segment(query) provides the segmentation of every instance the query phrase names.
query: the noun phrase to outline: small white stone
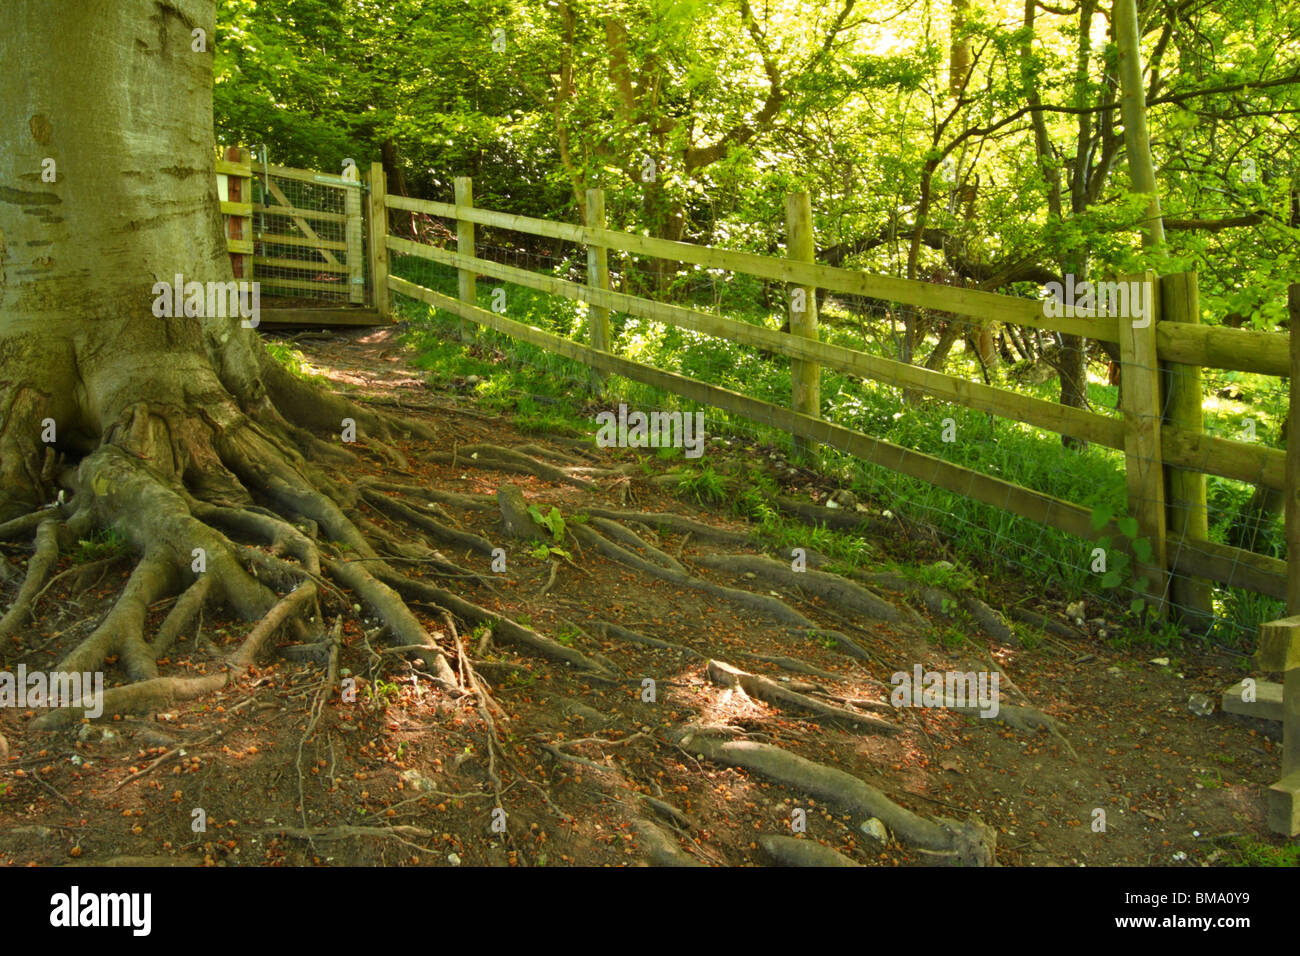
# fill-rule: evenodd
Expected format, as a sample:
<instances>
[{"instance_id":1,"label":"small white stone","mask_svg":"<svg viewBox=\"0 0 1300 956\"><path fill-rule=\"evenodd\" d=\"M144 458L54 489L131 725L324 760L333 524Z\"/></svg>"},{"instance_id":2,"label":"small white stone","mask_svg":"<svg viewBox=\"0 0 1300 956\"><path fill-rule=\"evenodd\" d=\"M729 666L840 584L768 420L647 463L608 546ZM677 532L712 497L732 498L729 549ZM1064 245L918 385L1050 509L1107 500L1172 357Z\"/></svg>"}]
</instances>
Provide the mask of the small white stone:
<instances>
[{"instance_id":1,"label":"small white stone","mask_svg":"<svg viewBox=\"0 0 1300 956\"><path fill-rule=\"evenodd\" d=\"M459 866L461 862L460 858L455 852L448 854L447 859L450 864L454 866Z\"/></svg>"},{"instance_id":2,"label":"small white stone","mask_svg":"<svg viewBox=\"0 0 1300 956\"><path fill-rule=\"evenodd\" d=\"M884 823L877 818L872 817L862 823L859 828L866 837L881 846L885 846L889 843L890 837L888 830Z\"/></svg>"}]
</instances>

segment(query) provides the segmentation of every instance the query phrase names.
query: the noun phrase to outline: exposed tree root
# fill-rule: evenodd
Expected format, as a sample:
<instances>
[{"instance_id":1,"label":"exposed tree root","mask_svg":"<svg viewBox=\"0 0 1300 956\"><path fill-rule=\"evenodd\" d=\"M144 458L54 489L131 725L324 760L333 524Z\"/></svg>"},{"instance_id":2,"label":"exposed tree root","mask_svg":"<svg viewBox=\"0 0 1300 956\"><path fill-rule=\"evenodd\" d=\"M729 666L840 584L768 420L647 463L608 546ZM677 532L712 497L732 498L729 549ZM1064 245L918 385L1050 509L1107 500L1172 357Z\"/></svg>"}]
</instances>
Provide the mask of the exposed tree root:
<instances>
[{"instance_id":1,"label":"exposed tree root","mask_svg":"<svg viewBox=\"0 0 1300 956\"><path fill-rule=\"evenodd\" d=\"M0 639L6 638L28 622L34 600L43 587L57 561L59 546L60 521L52 517L47 517L38 524L35 537L35 552L29 561L25 579L9 609L0 620Z\"/></svg>"},{"instance_id":2,"label":"exposed tree root","mask_svg":"<svg viewBox=\"0 0 1300 956\"><path fill-rule=\"evenodd\" d=\"M1000 614L969 591L963 591L956 596L946 590L911 580L893 572L874 572L852 571L850 577L890 590L916 596L933 615L949 618L952 609L963 605L985 634L1000 642L1018 646L1020 641Z\"/></svg>"},{"instance_id":3,"label":"exposed tree root","mask_svg":"<svg viewBox=\"0 0 1300 956\"><path fill-rule=\"evenodd\" d=\"M777 586L807 591L825 599L844 611L898 624L901 619L898 608L869 591L840 576L813 570L795 571L788 563L761 556L741 554L727 555L700 555L693 559L696 564L736 574L754 574L759 578Z\"/></svg>"},{"instance_id":4,"label":"exposed tree root","mask_svg":"<svg viewBox=\"0 0 1300 956\"><path fill-rule=\"evenodd\" d=\"M810 839L799 839L794 837L773 835L759 836L758 845L777 865L797 867L861 867L861 864L833 849L824 846Z\"/></svg>"},{"instance_id":5,"label":"exposed tree root","mask_svg":"<svg viewBox=\"0 0 1300 956\"><path fill-rule=\"evenodd\" d=\"M683 830L689 830L693 827L690 818L682 811L676 807L664 801L648 795L638 792L633 794L636 800L662 819Z\"/></svg>"},{"instance_id":6,"label":"exposed tree root","mask_svg":"<svg viewBox=\"0 0 1300 956\"><path fill-rule=\"evenodd\" d=\"M305 582L283 597L253 628L229 660L232 667L241 670L247 669L264 649L267 641L289 618L301 614L314 604L318 592L313 582Z\"/></svg>"},{"instance_id":7,"label":"exposed tree root","mask_svg":"<svg viewBox=\"0 0 1300 956\"><path fill-rule=\"evenodd\" d=\"M748 769L783 784L806 792L864 817L878 817L903 843L934 852L934 861L969 866L994 866L996 835L991 828L974 818L962 823L944 819L928 820L896 804L878 790L855 777L837 769L811 761L772 745L749 741L729 741L712 736L700 728L691 728L678 737L683 749L718 763Z\"/></svg>"},{"instance_id":8,"label":"exposed tree root","mask_svg":"<svg viewBox=\"0 0 1300 956\"><path fill-rule=\"evenodd\" d=\"M990 637L1002 643L1019 646L1020 641L1001 614L972 594L965 592L961 596L962 604L985 633Z\"/></svg>"},{"instance_id":9,"label":"exposed tree root","mask_svg":"<svg viewBox=\"0 0 1300 956\"><path fill-rule=\"evenodd\" d=\"M41 509L4 522L0 524L0 541L14 541L29 538L43 521L53 517L57 518L63 517L59 512L46 509Z\"/></svg>"},{"instance_id":10,"label":"exposed tree root","mask_svg":"<svg viewBox=\"0 0 1300 956\"><path fill-rule=\"evenodd\" d=\"M385 624L392 645L413 646L421 649L414 652L433 674L436 683L449 693L457 694L461 692L454 671L435 642L412 613L398 593L373 575L361 563L327 560L325 566L331 576L342 583L361 598Z\"/></svg>"},{"instance_id":11,"label":"exposed tree root","mask_svg":"<svg viewBox=\"0 0 1300 956\"><path fill-rule=\"evenodd\" d=\"M327 671L314 697L307 725L299 738L295 762L298 802L301 820L305 829L307 825L306 816L306 803L303 787L304 774L302 768L303 748L315 731L329 696L337 684L338 672L338 657L342 628L342 616L337 616L329 637L324 643L328 646Z\"/></svg>"},{"instance_id":12,"label":"exposed tree root","mask_svg":"<svg viewBox=\"0 0 1300 956\"><path fill-rule=\"evenodd\" d=\"M590 624L598 635L607 639L615 639L671 651L706 660L708 656L686 646L672 643L644 635L613 623L602 621L595 621Z\"/></svg>"},{"instance_id":13,"label":"exposed tree root","mask_svg":"<svg viewBox=\"0 0 1300 956\"><path fill-rule=\"evenodd\" d=\"M32 600L32 616L35 617L35 606L39 604L44 596L53 586L66 578L70 578L68 589L73 594L81 593L89 587L94 587L103 577L113 565L120 563L124 560L124 555L113 555L106 558L71 567L51 577Z\"/></svg>"},{"instance_id":14,"label":"exposed tree root","mask_svg":"<svg viewBox=\"0 0 1300 956\"><path fill-rule=\"evenodd\" d=\"M358 481L357 486L363 489L368 488L383 492L391 492L468 510L490 511L496 506L492 495L474 495L448 491L440 489L382 481L366 478Z\"/></svg>"},{"instance_id":15,"label":"exposed tree root","mask_svg":"<svg viewBox=\"0 0 1300 956\"><path fill-rule=\"evenodd\" d=\"M280 834L286 837L311 841L320 840L325 841L346 839L356 837L365 837L391 839L424 853L438 854L436 849L418 844L407 838L428 839L433 833L426 829L409 825L397 825L380 827L341 825L333 827L310 828L275 827L256 831L265 834Z\"/></svg>"},{"instance_id":16,"label":"exposed tree root","mask_svg":"<svg viewBox=\"0 0 1300 956\"><path fill-rule=\"evenodd\" d=\"M1065 737L1061 733L1054 719L1035 708L999 702L998 710L996 716L987 718L1000 721L1013 729L1026 733L1033 734L1044 729L1060 741L1073 758L1078 759L1078 755ZM960 703L954 698L942 696L936 705L964 714L983 717L984 711L978 704ZM912 692L918 696L921 692L913 687Z\"/></svg>"},{"instance_id":17,"label":"exposed tree root","mask_svg":"<svg viewBox=\"0 0 1300 956\"><path fill-rule=\"evenodd\" d=\"M897 733L901 727L877 717L826 704L765 677L748 673L719 660L709 660L706 673L711 681L722 686L741 689L750 696L764 701L784 710L791 708L808 712L819 718L843 721L857 727L883 733Z\"/></svg>"},{"instance_id":18,"label":"exposed tree root","mask_svg":"<svg viewBox=\"0 0 1300 956\"><path fill-rule=\"evenodd\" d=\"M548 579L538 591L535 597L539 599L547 594L556 583L558 574L559 562L552 559L549 563L549 572Z\"/></svg>"},{"instance_id":19,"label":"exposed tree root","mask_svg":"<svg viewBox=\"0 0 1300 956\"><path fill-rule=\"evenodd\" d=\"M618 521L635 521L653 528L663 528L677 533L688 534L699 540L729 547L742 547L755 544L755 538L751 535L719 528L681 516L669 513L640 512L592 507L583 507L583 512L591 516Z\"/></svg>"},{"instance_id":20,"label":"exposed tree root","mask_svg":"<svg viewBox=\"0 0 1300 956\"><path fill-rule=\"evenodd\" d=\"M651 637L610 622L596 620L589 625L595 633L606 640L619 640L663 650L667 650L682 656L708 661L711 656L686 645L674 643ZM822 671L788 657L770 657L737 650L744 657L776 664L798 672L815 673L828 678L837 678L841 676L826 671Z\"/></svg>"},{"instance_id":21,"label":"exposed tree root","mask_svg":"<svg viewBox=\"0 0 1300 956\"><path fill-rule=\"evenodd\" d=\"M705 865L683 850L675 840L654 823L643 818L633 819L633 824L646 850L649 861L656 866L689 867L700 867Z\"/></svg>"},{"instance_id":22,"label":"exposed tree root","mask_svg":"<svg viewBox=\"0 0 1300 956\"><path fill-rule=\"evenodd\" d=\"M444 613L444 621L457 647L457 657L462 676L462 683L466 685L475 699L479 715L485 726L489 762L488 775L493 787L497 806L501 803L501 780L496 768L498 756L505 759L493 714L494 709L505 719L505 713L479 681L450 615Z\"/></svg>"},{"instance_id":23,"label":"exposed tree root","mask_svg":"<svg viewBox=\"0 0 1300 956\"><path fill-rule=\"evenodd\" d=\"M1024 608L1013 607L1008 611L1012 617L1046 632L1068 640L1076 641L1083 640L1084 636L1082 632L1061 622Z\"/></svg>"},{"instance_id":24,"label":"exposed tree root","mask_svg":"<svg viewBox=\"0 0 1300 956\"><path fill-rule=\"evenodd\" d=\"M605 668L576 649L567 647L515 622L511 621L437 586L421 581L404 577L388 570L380 570L376 575L386 580L399 592L413 599L430 602L445 608L463 620L491 626L495 639L525 647L542 657L566 663L579 670L605 674Z\"/></svg>"},{"instance_id":25,"label":"exposed tree root","mask_svg":"<svg viewBox=\"0 0 1300 956\"><path fill-rule=\"evenodd\" d=\"M570 473L526 455L492 445L480 444L460 447L453 453L432 453L425 456L427 460L464 467L476 467L521 474L528 474L543 480L568 484L585 489L593 487L593 483L588 479Z\"/></svg>"},{"instance_id":26,"label":"exposed tree root","mask_svg":"<svg viewBox=\"0 0 1300 956\"><path fill-rule=\"evenodd\" d=\"M155 553L145 555L130 576L122 593L104 620L82 643L63 658L56 669L67 672L87 672L97 670L107 657L117 654L128 677L133 680L149 680L157 677L156 657L144 641L142 630L149 605L172 592L176 578L175 570L165 558Z\"/></svg>"},{"instance_id":27,"label":"exposed tree root","mask_svg":"<svg viewBox=\"0 0 1300 956\"><path fill-rule=\"evenodd\" d=\"M227 684L227 672L222 672L200 677L160 677L104 690L102 699L103 717L118 714L146 713L153 710L163 710L176 701L194 699L219 690ZM51 709L32 722L34 730L55 730L70 726L89 716L85 712L93 706L83 698L82 702L69 707Z\"/></svg>"},{"instance_id":28,"label":"exposed tree root","mask_svg":"<svg viewBox=\"0 0 1300 956\"><path fill-rule=\"evenodd\" d=\"M863 661L873 661L871 655L848 636L838 631L822 627L782 601L772 596L720 585L675 569L662 566L638 555L609 540L594 529L579 524L571 526L574 536L606 556L631 568L682 586L701 590L763 614L778 622L789 626L801 635L832 641L835 649Z\"/></svg>"},{"instance_id":29,"label":"exposed tree root","mask_svg":"<svg viewBox=\"0 0 1300 956\"><path fill-rule=\"evenodd\" d=\"M652 561L666 568L686 574L686 568L674 558L650 543L630 529L616 522L600 517L591 517L591 524L607 536L616 540L624 545L636 548L642 552Z\"/></svg>"},{"instance_id":30,"label":"exposed tree root","mask_svg":"<svg viewBox=\"0 0 1300 956\"><path fill-rule=\"evenodd\" d=\"M814 503L777 495L770 500L781 511L812 527L824 527L844 531L865 531L882 536L897 533L897 527L890 520L854 510L828 508Z\"/></svg>"},{"instance_id":31,"label":"exposed tree root","mask_svg":"<svg viewBox=\"0 0 1300 956\"><path fill-rule=\"evenodd\" d=\"M514 446L514 450L537 459L547 458L565 465L581 465L584 459L562 452L531 443ZM596 460L592 455L586 454L586 460Z\"/></svg>"},{"instance_id":32,"label":"exposed tree root","mask_svg":"<svg viewBox=\"0 0 1300 956\"><path fill-rule=\"evenodd\" d=\"M602 554L631 568L676 584L694 588L731 600L745 607L763 612L780 623L801 627L816 628L815 624L783 602L769 596L718 585L693 576L683 571L665 567L633 553L606 538L593 529L579 525L573 525L573 533L580 541L593 547Z\"/></svg>"},{"instance_id":33,"label":"exposed tree root","mask_svg":"<svg viewBox=\"0 0 1300 956\"><path fill-rule=\"evenodd\" d=\"M194 500L190 506L193 515L206 523L247 540L260 541L270 546L272 555L288 554L297 559L306 571L317 578L320 574L319 550L309 537L289 523L277 517L248 509L229 508Z\"/></svg>"},{"instance_id":34,"label":"exposed tree root","mask_svg":"<svg viewBox=\"0 0 1300 956\"><path fill-rule=\"evenodd\" d=\"M366 501L385 514L397 520L404 521L419 528L444 544L488 556L492 555L494 547L491 542L479 535L453 528L384 495L374 490L366 490L363 495Z\"/></svg>"},{"instance_id":35,"label":"exposed tree root","mask_svg":"<svg viewBox=\"0 0 1300 956\"><path fill-rule=\"evenodd\" d=\"M786 656L763 655L757 654L747 654L749 658L772 664L783 669L797 673L801 673L828 679L839 679L844 676L814 666L800 660Z\"/></svg>"}]
</instances>

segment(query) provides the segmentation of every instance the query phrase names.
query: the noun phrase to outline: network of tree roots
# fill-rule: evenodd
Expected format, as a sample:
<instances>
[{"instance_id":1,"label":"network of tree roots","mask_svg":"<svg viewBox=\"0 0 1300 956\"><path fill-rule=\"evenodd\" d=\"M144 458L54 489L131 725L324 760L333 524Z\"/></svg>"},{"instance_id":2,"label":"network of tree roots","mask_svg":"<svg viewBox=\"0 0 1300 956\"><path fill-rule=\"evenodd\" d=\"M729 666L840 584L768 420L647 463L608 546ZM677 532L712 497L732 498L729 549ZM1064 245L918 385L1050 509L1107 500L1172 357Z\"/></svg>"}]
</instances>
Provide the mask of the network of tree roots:
<instances>
[{"instance_id":1,"label":"network of tree roots","mask_svg":"<svg viewBox=\"0 0 1300 956\"><path fill-rule=\"evenodd\" d=\"M678 479L573 438L514 438L496 417L435 401L422 388L398 399L406 408L354 413L372 427L349 446L320 434L301 446L302 464L244 467L246 497L198 492L111 443L81 465L83 480L112 485L116 510L80 505L81 494L0 525L10 551L33 544L25 575L2 563L12 601L0 625L5 660L54 671L106 671L108 686L97 723L77 707L50 709L6 725L14 741L0 743L12 792L0 798L0 820L27 799L49 800L73 822L26 829L79 849L78 814L144 789L177 805L151 851L107 847L103 856L155 859L161 845L211 860L253 834L266 859L330 859L343 843L378 847L376 859L425 862L611 862L629 859L674 865L923 863L986 866L1006 857L995 839L1015 821L981 819L978 796L959 779L962 747L1001 746L1024 761L1050 760L1105 790L1058 726L1005 673L997 721L979 719L974 708L894 709L889 675L916 665L990 671L1018 640L1002 615L969 592L951 593L891 573L830 574L827 557L807 547L805 569L763 545L742 522L722 522L666 492ZM222 838L191 831L190 807L223 800L211 780L195 793L191 773L219 751L246 763L221 772L280 794L257 819L209 806ZM907 536L907 527L874 513L778 498L772 504L800 521ZM126 730L135 742L111 777L86 782L99 745L110 739ZM960 607L972 638L956 653L935 644L933 632ZM127 547L94 553L95 528L122 528ZM740 812L691 805L723 783ZM924 767L953 778L937 790L915 782ZM536 520L555 507L566 520L562 534ZM1082 822L1099 797L1080 792L1074 813ZM107 580L112 605L89 608ZM263 799L256 792L229 799L245 809Z\"/></svg>"}]
</instances>

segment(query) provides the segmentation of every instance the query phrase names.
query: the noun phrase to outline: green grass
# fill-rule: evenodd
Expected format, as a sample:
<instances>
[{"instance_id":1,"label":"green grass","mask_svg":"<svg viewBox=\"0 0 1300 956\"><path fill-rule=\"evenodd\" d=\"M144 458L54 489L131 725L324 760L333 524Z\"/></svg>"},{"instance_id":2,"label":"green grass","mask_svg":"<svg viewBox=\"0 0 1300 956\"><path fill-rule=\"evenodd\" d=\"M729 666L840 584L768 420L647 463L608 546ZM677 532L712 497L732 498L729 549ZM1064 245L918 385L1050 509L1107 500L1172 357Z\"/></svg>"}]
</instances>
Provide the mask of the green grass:
<instances>
[{"instance_id":1,"label":"green grass","mask_svg":"<svg viewBox=\"0 0 1300 956\"><path fill-rule=\"evenodd\" d=\"M1229 851L1231 865L1238 866L1267 867L1300 867L1300 844L1294 843L1275 845L1268 844L1246 837L1242 837L1233 842Z\"/></svg>"},{"instance_id":2,"label":"green grass","mask_svg":"<svg viewBox=\"0 0 1300 956\"><path fill-rule=\"evenodd\" d=\"M90 538L79 540L73 556L74 563L85 563L126 554L130 550L129 542L121 535L113 529L96 531Z\"/></svg>"},{"instance_id":3,"label":"green grass","mask_svg":"<svg viewBox=\"0 0 1300 956\"><path fill-rule=\"evenodd\" d=\"M323 384L327 381L324 377L312 372L303 354L286 343L266 338L265 343L267 350L275 360L287 370L293 376L302 380Z\"/></svg>"}]
</instances>

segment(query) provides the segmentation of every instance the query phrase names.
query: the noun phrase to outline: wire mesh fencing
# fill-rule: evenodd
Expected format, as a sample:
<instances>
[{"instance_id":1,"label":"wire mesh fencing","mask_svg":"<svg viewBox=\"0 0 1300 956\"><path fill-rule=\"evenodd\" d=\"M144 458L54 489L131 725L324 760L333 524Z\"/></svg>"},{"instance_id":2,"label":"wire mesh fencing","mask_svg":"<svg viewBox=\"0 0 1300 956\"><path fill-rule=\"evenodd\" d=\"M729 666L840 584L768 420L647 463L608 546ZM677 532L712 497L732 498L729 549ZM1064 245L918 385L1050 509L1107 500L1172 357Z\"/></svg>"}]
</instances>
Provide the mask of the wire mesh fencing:
<instances>
[{"instance_id":1,"label":"wire mesh fencing","mask_svg":"<svg viewBox=\"0 0 1300 956\"><path fill-rule=\"evenodd\" d=\"M335 304L360 304L366 300L366 239L363 221L360 182L345 183L342 177L262 167L253 175L254 272L265 294L314 300Z\"/></svg>"}]
</instances>

